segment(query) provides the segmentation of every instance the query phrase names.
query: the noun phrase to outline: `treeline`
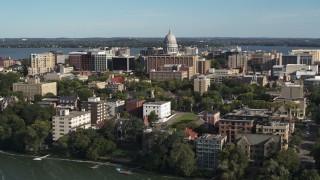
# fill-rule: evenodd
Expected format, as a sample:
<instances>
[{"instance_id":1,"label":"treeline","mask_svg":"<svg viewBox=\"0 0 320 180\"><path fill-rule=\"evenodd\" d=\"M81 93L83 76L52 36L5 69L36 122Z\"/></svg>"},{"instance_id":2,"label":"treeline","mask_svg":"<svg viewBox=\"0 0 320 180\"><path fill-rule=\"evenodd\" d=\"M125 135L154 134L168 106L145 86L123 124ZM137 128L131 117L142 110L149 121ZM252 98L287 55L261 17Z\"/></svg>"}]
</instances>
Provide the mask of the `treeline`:
<instances>
[{"instance_id":1,"label":"treeline","mask_svg":"<svg viewBox=\"0 0 320 180\"><path fill-rule=\"evenodd\" d=\"M153 47L163 47L163 38L32 38L25 40L18 39L14 38L4 39L5 40L0 42L0 48L77 48L81 47L86 48L111 47L130 47L134 48ZM320 46L320 39L300 38L212 38L204 37L202 38L177 38L178 44L184 46L195 46L203 48L210 47L227 47L231 45L248 46L297 46L312 47L316 47Z\"/></svg>"}]
</instances>

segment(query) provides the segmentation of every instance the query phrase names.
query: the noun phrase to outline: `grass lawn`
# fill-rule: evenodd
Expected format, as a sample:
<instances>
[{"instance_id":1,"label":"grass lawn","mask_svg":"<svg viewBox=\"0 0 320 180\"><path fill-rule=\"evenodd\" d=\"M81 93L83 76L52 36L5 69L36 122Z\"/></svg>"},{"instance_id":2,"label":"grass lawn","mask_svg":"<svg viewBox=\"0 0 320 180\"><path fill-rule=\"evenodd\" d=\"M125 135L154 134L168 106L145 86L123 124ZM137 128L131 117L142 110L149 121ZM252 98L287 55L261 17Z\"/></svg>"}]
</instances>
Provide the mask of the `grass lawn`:
<instances>
[{"instance_id":1,"label":"grass lawn","mask_svg":"<svg viewBox=\"0 0 320 180\"><path fill-rule=\"evenodd\" d=\"M176 128L178 124L179 125L191 123L198 120L199 118L199 116L195 114L191 113L184 113L183 115L176 119L174 123L172 123L171 127Z\"/></svg>"}]
</instances>

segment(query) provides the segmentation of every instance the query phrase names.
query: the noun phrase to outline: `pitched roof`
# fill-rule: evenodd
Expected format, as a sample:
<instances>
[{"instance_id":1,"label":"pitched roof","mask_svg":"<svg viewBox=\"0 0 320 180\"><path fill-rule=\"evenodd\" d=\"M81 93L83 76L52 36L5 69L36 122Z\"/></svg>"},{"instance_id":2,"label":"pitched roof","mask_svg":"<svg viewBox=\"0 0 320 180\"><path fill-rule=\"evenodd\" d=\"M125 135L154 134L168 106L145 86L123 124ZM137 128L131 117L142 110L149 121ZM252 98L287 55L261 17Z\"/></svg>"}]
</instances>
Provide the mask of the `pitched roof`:
<instances>
[{"instance_id":1,"label":"pitched roof","mask_svg":"<svg viewBox=\"0 0 320 180\"><path fill-rule=\"evenodd\" d=\"M192 137L193 138L197 137L198 133L195 132L188 128L187 127L184 131L185 134Z\"/></svg>"},{"instance_id":2,"label":"pitched roof","mask_svg":"<svg viewBox=\"0 0 320 180\"><path fill-rule=\"evenodd\" d=\"M111 78L111 82L114 83L124 83L124 79L120 77L114 77L116 78Z\"/></svg>"},{"instance_id":3,"label":"pitched roof","mask_svg":"<svg viewBox=\"0 0 320 180\"><path fill-rule=\"evenodd\" d=\"M250 144L251 145L256 145L267 142L268 141L271 139L272 139L276 142L280 142L280 136L278 135L261 134L260 134L237 134L235 139L237 139L237 141L242 140L240 139L245 138Z\"/></svg>"}]
</instances>

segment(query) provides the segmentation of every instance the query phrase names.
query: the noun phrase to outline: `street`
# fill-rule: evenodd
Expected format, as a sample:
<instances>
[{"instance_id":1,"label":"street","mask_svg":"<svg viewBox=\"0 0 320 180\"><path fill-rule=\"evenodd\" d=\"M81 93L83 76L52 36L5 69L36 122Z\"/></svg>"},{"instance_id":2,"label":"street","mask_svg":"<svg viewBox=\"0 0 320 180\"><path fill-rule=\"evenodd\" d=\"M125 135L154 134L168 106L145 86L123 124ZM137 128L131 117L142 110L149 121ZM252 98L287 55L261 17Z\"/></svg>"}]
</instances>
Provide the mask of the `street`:
<instances>
[{"instance_id":1,"label":"street","mask_svg":"<svg viewBox=\"0 0 320 180\"><path fill-rule=\"evenodd\" d=\"M315 161L314 160L311 154L312 147L316 140L317 133L318 129L318 127L316 124L312 123L311 123L309 124L308 124L304 132L305 135L301 142L300 156L301 162L301 166L305 167L308 166L313 166Z\"/></svg>"}]
</instances>

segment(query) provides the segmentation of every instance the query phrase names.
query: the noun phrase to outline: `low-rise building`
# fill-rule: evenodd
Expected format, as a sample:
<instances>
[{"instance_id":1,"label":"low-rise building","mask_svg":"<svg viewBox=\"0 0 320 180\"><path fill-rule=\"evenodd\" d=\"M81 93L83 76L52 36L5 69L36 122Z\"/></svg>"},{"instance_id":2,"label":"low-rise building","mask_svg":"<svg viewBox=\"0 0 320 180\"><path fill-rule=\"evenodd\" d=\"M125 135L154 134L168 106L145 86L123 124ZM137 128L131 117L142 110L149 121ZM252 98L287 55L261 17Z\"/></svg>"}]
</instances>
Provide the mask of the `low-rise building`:
<instances>
[{"instance_id":1,"label":"low-rise building","mask_svg":"<svg viewBox=\"0 0 320 180\"><path fill-rule=\"evenodd\" d=\"M64 135L65 135L79 128L87 129L91 127L91 113L88 111L70 111L67 109L63 109L59 111L59 115L53 116L52 119L52 128L53 140L55 141L57 140Z\"/></svg>"},{"instance_id":2,"label":"low-rise building","mask_svg":"<svg viewBox=\"0 0 320 180\"><path fill-rule=\"evenodd\" d=\"M10 58L11 57L7 58L4 58L0 57L0 67L7 68L11 66L15 65L15 61Z\"/></svg>"},{"instance_id":3,"label":"low-rise building","mask_svg":"<svg viewBox=\"0 0 320 180\"><path fill-rule=\"evenodd\" d=\"M150 71L149 74L149 78L152 80L162 81L167 80L180 80L187 79L188 77L188 72L186 71Z\"/></svg>"},{"instance_id":4,"label":"low-rise building","mask_svg":"<svg viewBox=\"0 0 320 180\"><path fill-rule=\"evenodd\" d=\"M227 136L219 134L204 134L196 139L195 141L196 157L196 162L199 169L210 170L216 170L218 166L219 162L219 154L220 152L224 147L227 143Z\"/></svg>"},{"instance_id":5,"label":"low-rise building","mask_svg":"<svg viewBox=\"0 0 320 180\"><path fill-rule=\"evenodd\" d=\"M303 85L295 84L290 82L286 82L281 88L280 94L282 98L303 98L304 96L304 89Z\"/></svg>"},{"instance_id":6,"label":"low-rise building","mask_svg":"<svg viewBox=\"0 0 320 180\"><path fill-rule=\"evenodd\" d=\"M116 83L112 83L110 84L106 84L106 88L109 89L111 89L113 93L120 91L121 92L125 90L125 88L124 84Z\"/></svg>"},{"instance_id":7,"label":"low-rise building","mask_svg":"<svg viewBox=\"0 0 320 180\"><path fill-rule=\"evenodd\" d=\"M288 148L289 138L289 125L288 123L276 122L272 122L270 123L265 125L261 124L262 125L258 124L256 126L256 133L259 134L266 134L279 135L281 138L281 142L282 142L281 146L283 149L287 149Z\"/></svg>"},{"instance_id":8,"label":"low-rise building","mask_svg":"<svg viewBox=\"0 0 320 180\"><path fill-rule=\"evenodd\" d=\"M26 96L29 100L34 100L34 95L38 94L42 96L46 95L47 93L51 93L55 95L57 95L57 83L55 82L40 82L40 78L36 76L33 78L26 79L26 81L24 82L13 83L13 91L16 92L21 91L25 97Z\"/></svg>"},{"instance_id":9,"label":"low-rise building","mask_svg":"<svg viewBox=\"0 0 320 180\"><path fill-rule=\"evenodd\" d=\"M133 99L126 102L126 111L130 113L132 115L138 117L143 117L143 103L146 101L137 99Z\"/></svg>"},{"instance_id":10,"label":"low-rise building","mask_svg":"<svg viewBox=\"0 0 320 180\"><path fill-rule=\"evenodd\" d=\"M117 114L124 110L125 106L125 102L124 100L116 99L109 99L111 100L107 100L107 106L109 106L109 112L111 116L114 116L119 115Z\"/></svg>"},{"instance_id":11,"label":"low-rise building","mask_svg":"<svg viewBox=\"0 0 320 180\"><path fill-rule=\"evenodd\" d=\"M79 97L77 96L63 96L59 97L59 99L57 103L57 108L60 109L68 109L72 111L75 111L79 109L78 106L79 108Z\"/></svg>"},{"instance_id":12,"label":"low-rise building","mask_svg":"<svg viewBox=\"0 0 320 180\"><path fill-rule=\"evenodd\" d=\"M150 115L150 113L154 111L157 116L158 114L158 122L164 122L168 120L168 118L171 114L171 103L169 100L168 102L164 101L160 101L156 102L152 102L144 103L143 106L143 117L146 117Z\"/></svg>"},{"instance_id":13,"label":"low-rise building","mask_svg":"<svg viewBox=\"0 0 320 180\"><path fill-rule=\"evenodd\" d=\"M249 157L249 161L250 165L255 166L262 166L265 160L271 155L275 153L279 150L281 149L281 140L280 136L276 135L256 134L237 134L235 138L236 145Z\"/></svg>"},{"instance_id":14,"label":"low-rise building","mask_svg":"<svg viewBox=\"0 0 320 180\"><path fill-rule=\"evenodd\" d=\"M204 111L202 112L201 112L198 114L200 118L206 122L206 123L210 123L211 124L215 127L218 126L218 122L220 121L220 111L208 112L209 111Z\"/></svg>"}]
</instances>

